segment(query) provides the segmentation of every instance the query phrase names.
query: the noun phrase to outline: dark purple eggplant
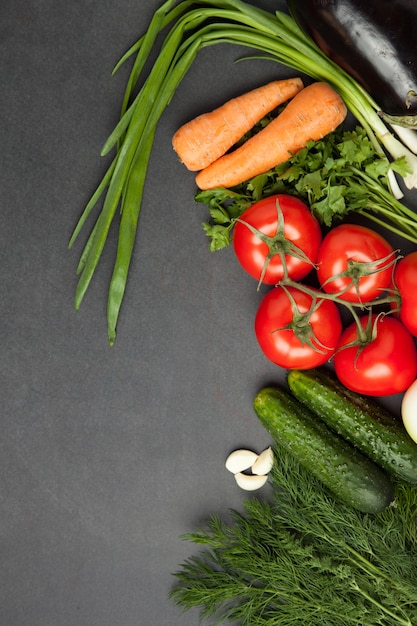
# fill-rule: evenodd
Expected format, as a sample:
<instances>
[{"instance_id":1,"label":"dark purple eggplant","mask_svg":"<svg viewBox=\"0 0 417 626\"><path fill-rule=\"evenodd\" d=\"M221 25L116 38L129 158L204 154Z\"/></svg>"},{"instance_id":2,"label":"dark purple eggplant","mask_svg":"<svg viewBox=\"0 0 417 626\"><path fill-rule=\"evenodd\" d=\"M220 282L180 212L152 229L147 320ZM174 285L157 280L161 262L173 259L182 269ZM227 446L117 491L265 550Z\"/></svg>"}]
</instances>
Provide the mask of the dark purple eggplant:
<instances>
[{"instance_id":1,"label":"dark purple eggplant","mask_svg":"<svg viewBox=\"0 0 417 626\"><path fill-rule=\"evenodd\" d=\"M381 110L380 115L388 121L402 126L417 127L417 47L416 43L417 19L417 0L287 0L288 10L303 32L311 38L324 53L359 82L374 100Z\"/></svg>"}]
</instances>

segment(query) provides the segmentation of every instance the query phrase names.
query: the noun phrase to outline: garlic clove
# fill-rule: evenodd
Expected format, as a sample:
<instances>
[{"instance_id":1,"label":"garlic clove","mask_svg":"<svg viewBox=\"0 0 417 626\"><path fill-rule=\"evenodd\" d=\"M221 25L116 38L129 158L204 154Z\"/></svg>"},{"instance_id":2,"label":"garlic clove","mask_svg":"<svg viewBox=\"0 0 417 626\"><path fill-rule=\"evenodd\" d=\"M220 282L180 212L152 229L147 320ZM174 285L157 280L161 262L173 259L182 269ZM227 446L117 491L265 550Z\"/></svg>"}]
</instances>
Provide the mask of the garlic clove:
<instances>
[{"instance_id":1,"label":"garlic clove","mask_svg":"<svg viewBox=\"0 0 417 626\"><path fill-rule=\"evenodd\" d=\"M235 476L236 481L239 487L247 491L253 491L261 488L268 480L268 476L266 475L261 476L252 474L237 473Z\"/></svg>"},{"instance_id":2,"label":"garlic clove","mask_svg":"<svg viewBox=\"0 0 417 626\"><path fill-rule=\"evenodd\" d=\"M254 452L249 450L243 449L239 449L231 453L226 460L225 466L231 473L235 474L241 472L248 469L255 463L259 456Z\"/></svg>"},{"instance_id":3,"label":"garlic clove","mask_svg":"<svg viewBox=\"0 0 417 626\"><path fill-rule=\"evenodd\" d=\"M271 470L273 465L274 459L272 448L268 447L259 455L257 459L251 467L252 473L258 475L263 475L268 474Z\"/></svg>"}]
</instances>

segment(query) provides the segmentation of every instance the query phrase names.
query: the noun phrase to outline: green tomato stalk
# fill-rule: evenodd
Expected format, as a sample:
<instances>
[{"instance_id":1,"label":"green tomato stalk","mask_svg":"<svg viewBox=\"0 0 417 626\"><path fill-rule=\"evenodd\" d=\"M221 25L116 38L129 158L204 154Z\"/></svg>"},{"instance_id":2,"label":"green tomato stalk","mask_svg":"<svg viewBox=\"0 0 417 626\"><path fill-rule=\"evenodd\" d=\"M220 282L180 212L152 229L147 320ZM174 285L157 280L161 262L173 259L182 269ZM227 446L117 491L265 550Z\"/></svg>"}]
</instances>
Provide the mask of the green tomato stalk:
<instances>
[{"instance_id":1,"label":"green tomato stalk","mask_svg":"<svg viewBox=\"0 0 417 626\"><path fill-rule=\"evenodd\" d=\"M320 344L318 337L314 333L310 320L313 314L325 300L330 300L340 308L348 311L357 327L357 341L344 347L358 346L360 350L370 343L375 340L377 330L376 323L365 328L361 325L361 316L365 313L371 318L376 309L380 310L382 305L386 307L388 311L380 311L379 316L398 313L401 305L401 299L399 291L395 286L388 288L373 300L363 301L360 292L360 285L361 279L392 268L393 273L397 263L401 257L397 251L393 250L383 257L368 262L362 261L348 260L346 269L323 282L320 290L309 286L303 282L297 281L290 277L287 260L289 255L310 264L312 270L317 268L304 251L297 246L285 236L285 225L284 216L278 200L276 204L277 216L277 229L275 234L271 236L265 234L255 227L239 217L233 221L244 225L261 241L267 246L268 250L257 286L258 292L261 286L269 264L274 257L278 256L282 267L282 277L275 286L283 288L291 304L293 319L285 328L294 332L301 344L309 346L318 352L325 353L328 348ZM311 299L311 308L305 312L299 312L297 304L288 287L295 289L308 295ZM346 279L346 284L344 288L338 291L326 291L326 284L339 279ZM354 287L356 294L356 299L346 299L344 295Z\"/></svg>"}]
</instances>

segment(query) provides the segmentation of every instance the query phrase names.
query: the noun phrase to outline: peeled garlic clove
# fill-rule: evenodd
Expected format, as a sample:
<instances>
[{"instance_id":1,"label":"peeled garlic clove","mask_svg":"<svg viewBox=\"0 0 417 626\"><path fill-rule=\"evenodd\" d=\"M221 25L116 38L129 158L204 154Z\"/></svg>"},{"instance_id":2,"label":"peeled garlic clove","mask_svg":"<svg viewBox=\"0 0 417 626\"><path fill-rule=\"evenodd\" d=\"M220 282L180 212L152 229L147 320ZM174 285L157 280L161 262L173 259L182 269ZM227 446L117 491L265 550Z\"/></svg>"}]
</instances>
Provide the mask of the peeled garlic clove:
<instances>
[{"instance_id":1,"label":"peeled garlic clove","mask_svg":"<svg viewBox=\"0 0 417 626\"><path fill-rule=\"evenodd\" d=\"M274 459L273 452L271 446L262 452L254 463L251 467L252 473L258 475L263 475L268 474L271 470L273 465Z\"/></svg>"},{"instance_id":2,"label":"peeled garlic clove","mask_svg":"<svg viewBox=\"0 0 417 626\"><path fill-rule=\"evenodd\" d=\"M268 480L268 476L266 475L261 476L252 474L252 475L242 473L238 473L234 476L239 487L247 491L253 491L261 488Z\"/></svg>"},{"instance_id":3,"label":"peeled garlic clove","mask_svg":"<svg viewBox=\"0 0 417 626\"><path fill-rule=\"evenodd\" d=\"M243 449L239 449L231 453L228 457L225 464L227 469L234 474L241 472L250 468L257 460L258 456L255 452L248 450Z\"/></svg>"}]
</instances>

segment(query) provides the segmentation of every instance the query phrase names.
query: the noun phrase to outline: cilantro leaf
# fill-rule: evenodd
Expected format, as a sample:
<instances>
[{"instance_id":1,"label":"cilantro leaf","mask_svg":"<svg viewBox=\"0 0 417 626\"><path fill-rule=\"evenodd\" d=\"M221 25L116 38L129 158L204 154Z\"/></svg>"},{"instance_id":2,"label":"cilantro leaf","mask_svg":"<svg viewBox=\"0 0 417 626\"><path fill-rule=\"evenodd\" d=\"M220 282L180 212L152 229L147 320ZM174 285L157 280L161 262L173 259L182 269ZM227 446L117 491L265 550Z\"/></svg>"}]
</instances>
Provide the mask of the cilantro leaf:
<instances>
[{"instance_id":1,"label":"cilantro leaf","mask_svg":"<svg viewBox=\"0 0 417 626\"><path fill-rule=\"evenodd\" d=\"M336 217L343 217L347 211L347 208L344 196L346 188L344 185L339 185L335 186L328 186L326 195L324 196L322 200L315 202L311 205L311 210L321 223L327 226L331 226Z\"/></svg>"},{"instance_id":2,"label":"cilantro leaf","mask_svg":"<svg viewBox=\"0 0 417 626\"><path fill-rule=\"evenodd\" d=\"M338 129L317 142L311 141L287 161L256 177L231 189L217 189L198 192L195 200L208 205L211 222L203 225L207 235L212 239L210 249L217 250L230 244L233 221L242 214L246 208L258 200L279 193L285 193L295 195L304 201L323 225L329 227L352 212L357 212L416 243L416 214L392 195L388 181L389 168L404 177L408 171L404 157L391 161L374 146L363 127L358 126L352 130Z\"/></svg>"},{"instance_id":3,"label":"cilantro leaf","mask_svg":"<svg viewBox=\"0 0 417 626\"><path fill-rule=\"evenodd\" d=\"M229 246L231 240L230 235L229 229L223 226L219 225L214 225L207 223L203 223L203 228L207 235L210 239L210 245L209 247L210 251L216 251L224 248Z\"/></svg>"}]
</instances>

